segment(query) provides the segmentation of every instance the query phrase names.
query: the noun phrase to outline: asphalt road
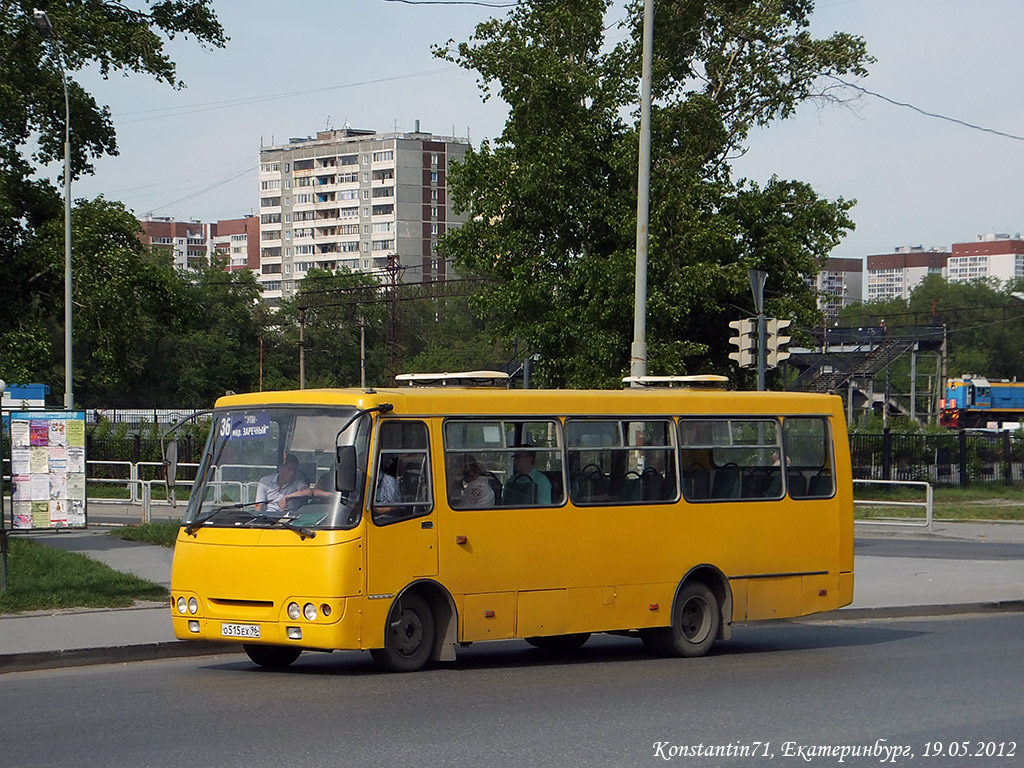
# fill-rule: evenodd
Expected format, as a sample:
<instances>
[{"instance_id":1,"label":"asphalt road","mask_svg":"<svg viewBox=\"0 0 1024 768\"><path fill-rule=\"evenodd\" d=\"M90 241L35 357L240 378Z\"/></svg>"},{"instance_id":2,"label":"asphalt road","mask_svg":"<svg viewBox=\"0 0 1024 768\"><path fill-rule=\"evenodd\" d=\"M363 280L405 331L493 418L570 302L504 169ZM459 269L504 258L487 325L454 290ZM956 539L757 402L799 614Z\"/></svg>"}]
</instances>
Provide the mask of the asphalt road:
<instances>
[{"instance_id":1,"label":"asphalt road","mask_svg":"<svg viewBox=\"0 0 1024 768\"><path fill-rule=\"evenodd\" d=\"M933 538L870 538L862 537L855 540L855 554L871 556L928 558L962 560L1024 560L1024 543L998 542L983 542L959 540L940 540Z\"/></svg>"},{"instance_id":2,"label":"asphalt road","mask_svg":"<svg viewBox=\"0 0 1024 768\"><path fill-rule=\"evenodd\" d=\"M408 675L380 674L364 653L306 654L286 672L263 671L237 655L4 675L0 683L0 763L7 768L30 766L243 766L247 768L270 766L645 766L669 763L685 766L839 765L836 754L805 759L811 751L871 748L872 756L843 757L846 765L1014 766L1024 763L1024 656L1021 652L1024 614L1006 614L939 619L786 623L738 626L734 638L703 659L679 660L648 657L635 639L597 637L572 657L550 658L518 641L477 645L460 652L459 662ZM925 757L939 742L945 752L1002 751L1003 757ZM744 756L681 755L680 749L698 747L749 752Z\"/></svg>"}]
</instances>

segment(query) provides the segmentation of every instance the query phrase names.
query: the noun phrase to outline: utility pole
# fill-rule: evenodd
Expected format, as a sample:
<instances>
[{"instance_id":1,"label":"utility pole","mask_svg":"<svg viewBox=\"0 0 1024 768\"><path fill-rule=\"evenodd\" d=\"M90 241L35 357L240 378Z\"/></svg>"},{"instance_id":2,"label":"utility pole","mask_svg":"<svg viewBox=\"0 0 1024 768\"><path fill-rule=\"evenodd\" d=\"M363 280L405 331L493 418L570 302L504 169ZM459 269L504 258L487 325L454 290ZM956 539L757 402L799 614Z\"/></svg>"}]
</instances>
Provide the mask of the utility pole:
<instances>
[{"instance_id":1,"label":"utility pole","mask_svg":"<svg viewBox=\"0 0 1024 768\"><path fill-rule=\"evenodd\" d=\"M748 274L754 301L755 310L757 314L758 339L757 346L757 385L758 391L765 391L766 387L767 327L764 311L764 289L768 274L762 270L749 269Z\"/></svg>"},{"instance_id":2,"label":"utility pole","mask_svg":"<svg viewBox=\"0 0 1024 768\"><path fill-rule=\"evenodd\" d=\"M644 11L642 52L641 117L639 137L638 185L635 282L634 337L631 349L631 377L646 377L648 357L646 335L647 276L651 137L650 125L652 94L653 25L653 0L644 0Z\"/></svg>"},{"instance_id":3,"label":"utility pole","mask_svg":"<svg viewBox=\"0 0 1024 768\"><path fill-rule=\"evenodd\" d=\"M298 311L299 327L299 389L305 389L305 348L304 339L305 317L305 308L300 307Z\"/></svg>"},{"instance_id":4,"label":"utility pole","mask_svg":"<svg viewBox=\"0 0 1024 768\"><path fill-rule=\"evenodd\" d=\"M386 338L386 353L385 374L389 385L394 383L395 376L399 373L399 368L401 357L399 346L400 333L399 329L400 315L398 309L399 289L399 276L401 269L398 254L389 254L387 258L388 292L390 303L390 310Z\"/></svg>"}]
</instances>

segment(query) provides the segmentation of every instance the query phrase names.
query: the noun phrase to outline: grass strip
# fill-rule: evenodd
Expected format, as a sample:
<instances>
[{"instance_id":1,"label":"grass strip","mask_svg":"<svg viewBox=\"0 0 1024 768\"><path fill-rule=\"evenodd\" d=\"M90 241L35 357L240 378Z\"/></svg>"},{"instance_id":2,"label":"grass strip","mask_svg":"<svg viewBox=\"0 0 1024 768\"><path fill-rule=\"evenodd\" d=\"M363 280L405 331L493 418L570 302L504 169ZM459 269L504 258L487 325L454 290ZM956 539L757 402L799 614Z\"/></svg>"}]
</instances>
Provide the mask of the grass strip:
<instances>
[{"instance_id":1,"label":"grass strip","mask_svg":"<svg viewBox=\"0 0 1024 768\"><path fill-rule=\"evenodd\" d=\"M146 523L138 525L129 525L113 529L109 534L123 540L141 542L170 548L174 546L181 524L181 520L171 520Z\"/></svg>"},{"instance_id":2,"label":"grass strip","mask_svg":"<svg viewBox=\"0 0 1024 768\"><path fill-rule=\"evenodd\" d=\"M159 601L168 599L168 592L164 587L133 575L115 571L106 565L81 554L63 551L21 537L11 536L9 540L8 565L8 589L0 593L0 613L16 613L25 611L87 607L105 608L130 606L136 601Z\"/></svg>"}]
</instances>

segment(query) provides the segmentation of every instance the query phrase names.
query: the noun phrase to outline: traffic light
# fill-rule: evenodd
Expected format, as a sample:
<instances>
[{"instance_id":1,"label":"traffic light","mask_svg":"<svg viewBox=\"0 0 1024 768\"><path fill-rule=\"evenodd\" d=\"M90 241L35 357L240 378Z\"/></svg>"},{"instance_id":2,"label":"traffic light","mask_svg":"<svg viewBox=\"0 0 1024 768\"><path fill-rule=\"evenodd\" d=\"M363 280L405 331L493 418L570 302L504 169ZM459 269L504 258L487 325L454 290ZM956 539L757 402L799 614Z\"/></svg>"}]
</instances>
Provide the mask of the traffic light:
<instances>
[{"instance_id":1,"label":"traffic light","mask_svg":"<svg viewBox=\"0 0 1024 768\"><path fill-rule=\"evenodd\" d=\"M729 343L737 346L737 351L729 352L729 358L735 361L739 367L753 367L757 365L757 353L755 343L756 318L748 318L729 322L729 326L736 331L737 335L730 338Z\"/></svg>"},{"instance_id":2,"label":"traffic light","mask_svg":"<svg viewBox=\"0 0 1024 768\"><path fill-rule=\"evenodd\" d=\"M785 348L792 338L784 333L790 325L793 321L774 318L767 318L766 323L766 367L771 368L776 367L790 357L791 353Z\"/></svg>"}]
</instances>

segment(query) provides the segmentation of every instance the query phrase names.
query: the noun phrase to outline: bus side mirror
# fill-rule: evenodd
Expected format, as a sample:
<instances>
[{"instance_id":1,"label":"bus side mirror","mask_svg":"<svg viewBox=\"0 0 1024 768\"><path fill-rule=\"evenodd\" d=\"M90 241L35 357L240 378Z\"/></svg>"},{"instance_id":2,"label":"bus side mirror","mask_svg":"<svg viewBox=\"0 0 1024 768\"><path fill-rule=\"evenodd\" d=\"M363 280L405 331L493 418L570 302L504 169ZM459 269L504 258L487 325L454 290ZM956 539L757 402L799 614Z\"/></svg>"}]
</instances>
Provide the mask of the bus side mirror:
<instances>
[{"instance_id":1,"label":"bus side mirror","mask_svg":"<svg viewBox=\"0 0 1024 768\"><path fill-rule=\"evenodd\" d=\"M163 460L166 485L169 493L174 489L177 469L177 440L172 440L164 446L164 455Z\"/></svg>"},{"instance_id":2,"label":"bus side mirror","mask_svg":"<svg viewBox=\"0 0 1024 768\"><path fill-rule=\"evenodd\" d=\"M335 489L343 493L351 493L356 490L356 451L355 446L344 445L336 447Z\"/></svg>"}]
</instances>

